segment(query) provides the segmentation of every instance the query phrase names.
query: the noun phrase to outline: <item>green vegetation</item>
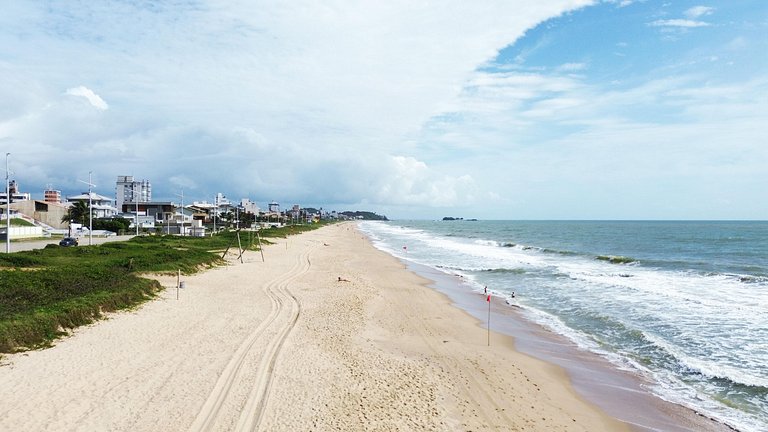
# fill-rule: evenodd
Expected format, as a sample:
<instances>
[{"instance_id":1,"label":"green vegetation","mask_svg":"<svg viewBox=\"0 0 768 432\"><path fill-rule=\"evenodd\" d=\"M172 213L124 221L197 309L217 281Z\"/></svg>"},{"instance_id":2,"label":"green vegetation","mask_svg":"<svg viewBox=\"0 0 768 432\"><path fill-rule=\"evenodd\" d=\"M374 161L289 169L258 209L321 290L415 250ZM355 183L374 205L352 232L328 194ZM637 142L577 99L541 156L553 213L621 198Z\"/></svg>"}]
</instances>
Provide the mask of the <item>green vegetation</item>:
<instances>
[{"instance_id":1,"label":"green vegetation","mask_svg":"<svg viewBox=\"0 0 768 432\"><path fill-rule=\"evenodd\" d=\"M373 212L365 211L345 211L340 213L341 214L354 219L371 220L377 220L388 221L387 217L383 215L379 215Z\"/></svg>"},{"instance_id":2,"label":"green vegetation","mask_svg":"<svg viewBox=\"0 0 768 432\"><path fill-rule=\"evenodd\" d=\"M47 346L56 338L65 334L68 329L89 323L101 317L103 313L133 307L153 297L161 287L156 281L141 277L142 273L166 273L180 270L187 275L208 267L224 264L221 253L229 247L237 249L236 232L226 231L211 237L147 236L135 237L129 241L108 243L100 245L65 248L52 244L43 249L0 255L0 352L6 353ZM319 227L316 225L302 225L259 231L263 243L269 243L263 237L283 237ZM243 248L256 248L256 236L241 231L240 238Z\"/></svg>"},{"instance_id":3,"label":"green vegetation","mask_svg":"<svg viewBox=\"0 0 768 432\"><path fill-rule=\"evenodd\" d=\"M61 222L66 223L72 221L87 226L89 219L89 205L82 201L77 201L68 208L66 213L61 217Z\"/></svg>"},{"instance_id":4,"label":"green vegetation","mask_svg":"<svg viewBox=\"0 0 768 432\"><path fill-rule=\"evenodd\" d=\"M109 219L94 219L92 223L93 223L93 230L105 230L114 232L120 235L127 233L131 223L128 219L122 218L111 218Z\"/></svg>"},{"instance_id":5,"label":"green vegetation","mask_svg":"<svg viewBox=\"0 0 768 432\"><path fill-rule=\"evenodd\" d=\"M33 226L35 225L23 219L15 218L11 218L11 226L21 226L26 227ZM7 221L2 221L0 224L2 227L6 227Z\"/></svg>"}]
</instances>

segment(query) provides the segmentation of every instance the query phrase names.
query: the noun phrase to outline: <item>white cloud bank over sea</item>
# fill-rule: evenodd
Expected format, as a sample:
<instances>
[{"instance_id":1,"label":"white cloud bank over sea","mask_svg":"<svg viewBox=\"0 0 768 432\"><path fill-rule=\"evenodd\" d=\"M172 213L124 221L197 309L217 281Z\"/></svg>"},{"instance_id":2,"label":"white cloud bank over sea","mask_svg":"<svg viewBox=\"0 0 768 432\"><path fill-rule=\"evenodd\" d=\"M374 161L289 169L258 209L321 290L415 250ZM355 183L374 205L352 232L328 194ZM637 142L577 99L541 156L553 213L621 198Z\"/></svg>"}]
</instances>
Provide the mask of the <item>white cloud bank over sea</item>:
<instances>
[{"instance_id":1,"label":"white cloud bank over sea","mask_svg":"<svg viewBox=\"0 0 768 432\"><path fill-rule=\"evenodd\" d=\"M0 150L11 152L12 170L23 189L39 195L46 183L71 194L82 188L77 180L92 170L99 193L111 195L117 174L150 179L156 199L173 199L182 188L186 198L211 200L216 192L263 202L274 200L339 209L370 209L395 217L572 218L766 218L767 151L764 141L768 127L768 69L765 58L768 6L758 1L731 6L686 2L672 6L653 2L515 1L418 3L409 1L377 2L317 1L267 2L187 1L150 3L110 1L75 5L14 2L6 7L0 19Z\"/></svg>"}]
</instances>

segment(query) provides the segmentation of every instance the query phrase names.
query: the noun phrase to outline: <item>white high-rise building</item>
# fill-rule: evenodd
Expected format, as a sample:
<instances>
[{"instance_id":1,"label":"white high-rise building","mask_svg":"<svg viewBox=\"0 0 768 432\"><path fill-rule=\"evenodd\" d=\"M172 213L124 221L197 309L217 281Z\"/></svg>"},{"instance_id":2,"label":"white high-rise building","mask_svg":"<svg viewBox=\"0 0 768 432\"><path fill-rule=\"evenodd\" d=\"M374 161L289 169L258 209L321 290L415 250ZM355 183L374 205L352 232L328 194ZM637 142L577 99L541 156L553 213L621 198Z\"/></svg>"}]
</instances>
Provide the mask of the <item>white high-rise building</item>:
<instances>
[{"instance_id":1,"label":"white high-rise building","mask_svg":"<svg viewBox=\"0 0 768 432\"><path fill-rule=\"evenodd\" d=\"M242 198L241 201L240 206L245 212L255 214L253 215L258 215L260 211L260 209L256 203L252 201L251 202L249 198Z\"/></svg>"},{"instance_id":2,"label":"white high-rise building","mask_svg":"<svg viewBox=\"0 0 768 432\"><path fill-rule=\"evenodd\" d=\"M232 206L232 204L230 200L226 198L227 197L220 192L216 194L215 200L214 204L220 207L228 207Z\"/></svg>"},{"instance_id":3,"label":"white high-rise building","mask_svg":"<svg viewBox=\"0 0 768 432\"><path fill-rule=\"evenodd\" d=\"M123 211L123 204L129 203L134 204L138 201L140 203L146 203L151 202L152 198L151 193L151 183L147 180L135 181L133 176L118 176L116 184L115 206L119 211Z\"/></svg>"}]
</instances>

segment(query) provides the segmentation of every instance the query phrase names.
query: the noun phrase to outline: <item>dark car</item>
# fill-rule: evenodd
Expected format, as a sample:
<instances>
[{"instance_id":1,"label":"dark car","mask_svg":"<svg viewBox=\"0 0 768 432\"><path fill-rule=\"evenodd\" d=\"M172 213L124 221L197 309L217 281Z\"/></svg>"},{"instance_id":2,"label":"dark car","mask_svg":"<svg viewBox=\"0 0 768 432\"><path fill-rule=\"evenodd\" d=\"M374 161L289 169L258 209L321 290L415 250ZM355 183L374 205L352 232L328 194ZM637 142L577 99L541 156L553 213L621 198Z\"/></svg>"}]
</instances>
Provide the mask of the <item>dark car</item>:
<instances>
[{"instance_id":1,"label":"dark car","mask_svg":"<svg viewBox=\"0 0 768 432\"><path fill-rule=\"evenodd\" d=\"M59 243L60 246L66 247L73 246L77 246L79 241L75 238L69 237L64 237Z\"/></svg>"}]
</instances>

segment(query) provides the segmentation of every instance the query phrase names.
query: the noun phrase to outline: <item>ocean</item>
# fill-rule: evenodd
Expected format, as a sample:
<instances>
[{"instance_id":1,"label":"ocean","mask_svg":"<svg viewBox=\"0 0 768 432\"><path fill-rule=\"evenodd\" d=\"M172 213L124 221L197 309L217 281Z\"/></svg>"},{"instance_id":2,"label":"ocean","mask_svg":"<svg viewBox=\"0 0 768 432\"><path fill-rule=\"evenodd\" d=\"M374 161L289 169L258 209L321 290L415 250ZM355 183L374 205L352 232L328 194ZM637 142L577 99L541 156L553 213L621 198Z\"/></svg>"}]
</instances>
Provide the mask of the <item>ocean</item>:
<instances>
[{"instance_id":1,"label":"ocean","mask_svg":"<svg viewBox=\"0 0 768 432\"><path fill-rule=\"evenodd\" d=\"M580 348L600 355L621 369L640 376L652 383L648 390L667 400L692 408L742 431L768 431L768 222L692 221L419 221L361 222L360 227L379 248L399 258L466 278L469 289L482 293L484 288L522 310L526 318L573 341Z\"/></svg>"}]
</instances>

